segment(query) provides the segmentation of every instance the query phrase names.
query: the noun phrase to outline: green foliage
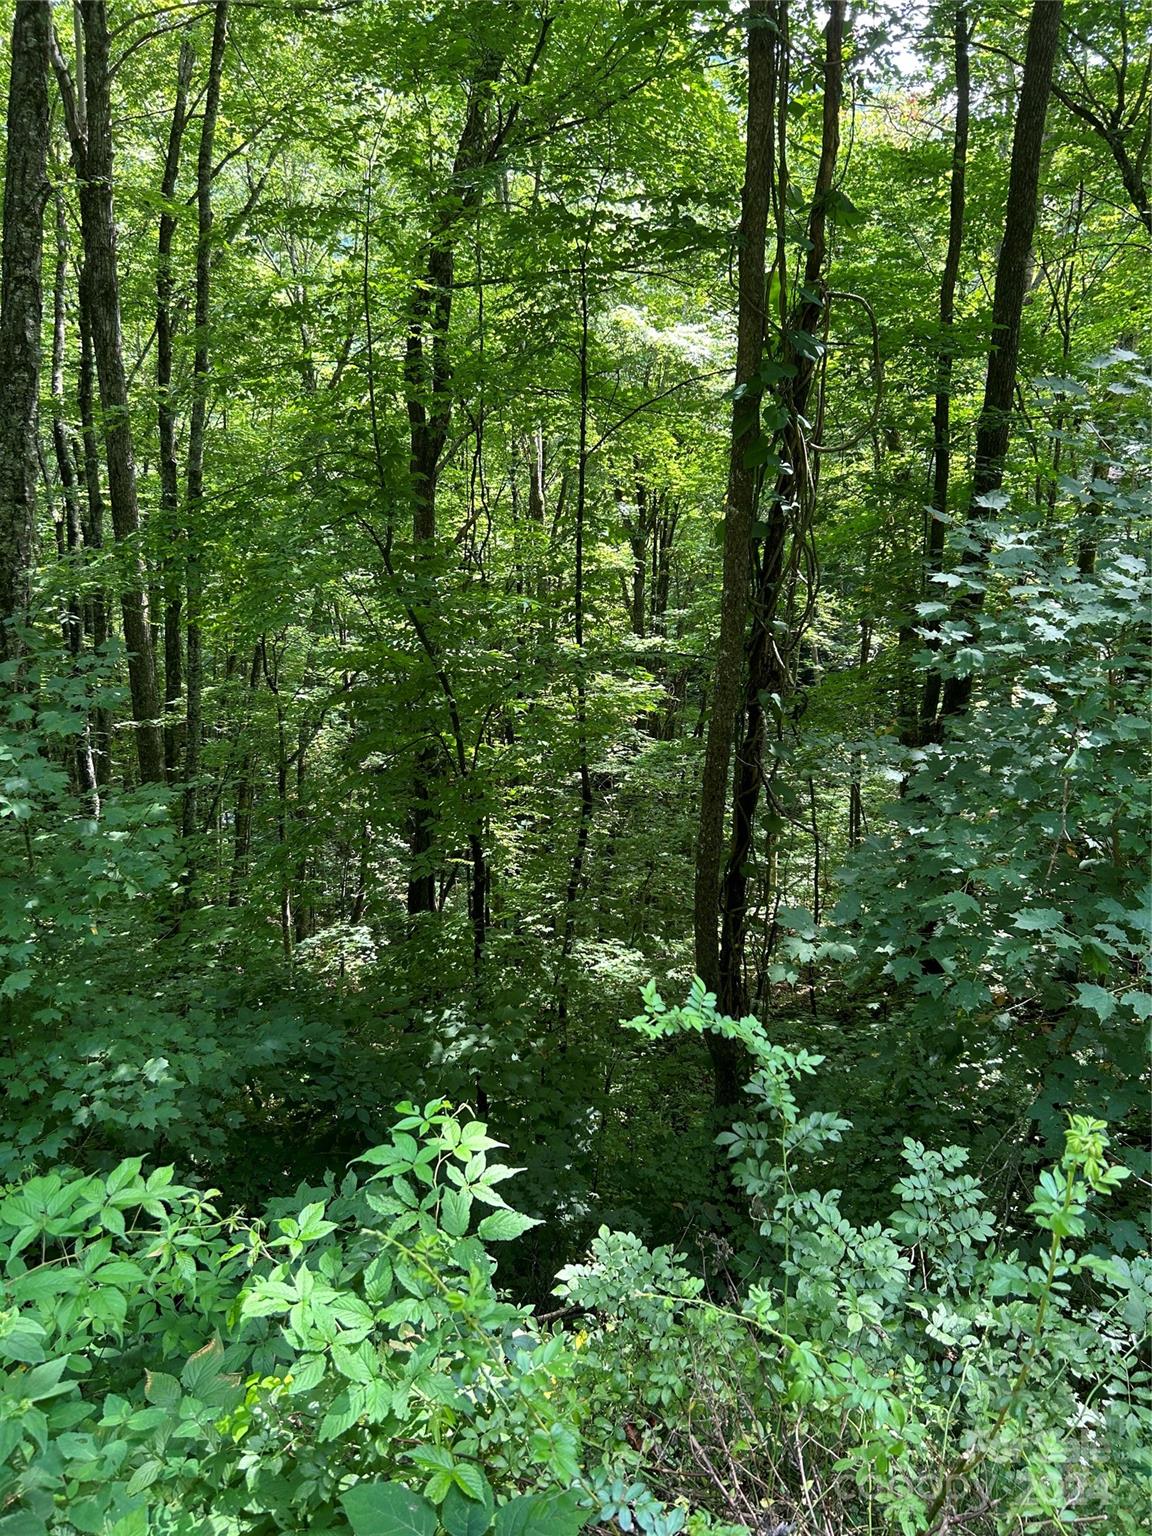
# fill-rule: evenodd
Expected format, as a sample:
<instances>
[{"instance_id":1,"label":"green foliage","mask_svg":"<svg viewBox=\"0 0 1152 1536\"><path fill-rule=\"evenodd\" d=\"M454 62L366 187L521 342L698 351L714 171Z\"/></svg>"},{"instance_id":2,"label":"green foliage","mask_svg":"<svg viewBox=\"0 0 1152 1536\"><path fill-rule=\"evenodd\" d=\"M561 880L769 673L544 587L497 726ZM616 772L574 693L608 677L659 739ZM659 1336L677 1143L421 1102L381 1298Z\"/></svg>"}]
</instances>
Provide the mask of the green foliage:
<instances>
[{"instance_id":1,"label":"green foliage","mask_svg":"<svg viewBox=\"0 0 1152 1536\"><path fill-rule=\"evenodd\" d=\"M807 1186L805 1176L851 1127L837 1115L799 1110L794 1086L821 1066L820 1057L772 1045L754 1019L726 1020L698 982L683 1008L668 1009L651 986L635 1028L654 1042L688 1030L740 1039L752 1056L755 1115L720 1137L760 1235L742 1256L729 1305L675 1253L603 1227L587 1262L563 1270L556 1291L579 1321L550 1331L497 1292L489 1245L514 1239L538 1223L508 1205L502 1188L514 1174L482 1122L451 1113L442 1101L401 1106L390 1140L356 1159L366 1169L277 1203L262 1221L223 1215L213 1198L131 1158L100 1176L62 1167L8 1186L0 1203L3 1502L11 1530L110 1533L347 1531L366 1536L573 1536L591 1518L651 1536L753 1519L742 1488L763 1487L783 1519L815 1495L853 1521L912 1535L979 1506L999 1532L1108 1511L1115 1530L1135 1532L1148 1482L1152 1402L1140 1359L1152 1301L1152 1268L1079 1250L1091 1197L1111 1195L1128 1171L1111 1161L1103 1122L1074 1116L1061 1162L1043 1173L1030 1211L1049 1244L1037 1257L1004 1245L960 1148L935 1153L908 1138L897 1209L887 1222L858 1228L841 1214L838 1191ZM713 1473L721 1456L735 1482L721 1500Z\"/></svg>"},{"instance_id":2,"label":"green foliage","mask_svg":"<svg viewBox=\"0 0 1152 1536\"><path fill-rule=\"evenodd\" d=\"M775 20L693 0L377 0L370 4L230 5L213 166L206 326L197 289L198 158L213 4L137 9L109 0L117 271L140 528L127 539L109 495L106 431L81 295L82 219L53 95L33 592L20 660L0 668L0 1359L0 1534L572 1536L583 1522L640 1536L1008 1533L1138 1529L1148 1480L1147 734L1147 247L1137 174L1147 158L1146 0L1066 0L1004 483L966 519L1019 80L1022 7L969 5L974 110L953 321L940 319L952 173L952 6L849 5L841 136L812 321L786 317L802 283L824 111L824 12L797 6ZM750 706L754 830L739 871L750 1018L724 1019L693 972L697 797L714 689L734 397L759 408L737 468L757 472L752 554L772 611L773 681ZM764 356L739 391L730 385L750 39L778 48ZM147 595L166 743L164 782L140 785L122 598ZM714 1113L707 1035L748 1053L749 1098L731 1126ZM976 679L969 713L924 730L914 703L928 673ZM939 442L932 405L948 360L950 488L942 506L924 509ZM206 402L202 505L192 495L192 402ZM802 496L773 503L785 431ZM74 29L57 26L63 69L82 77ZM170 380L160 380L164 290L170 288ZM628 1032L617 1021L647 977L646 1011ZM776 576L770 542L781 519L795 535ZM435 474L421 485L419 442L430 423ZM533 1316L561 1270L561 1315ZM399 1094L416 1101L382 1146Z\"/></svg>"},{"instance_id":3,"label":"green foliage","mask_svg":"<svg viewBox=\"0 0 1152 1536\"><path fill-rule=\"evenodd\" d=\"M909 1137L903 1148L908 1171L895 1187L900 1204L888 1221L857 1227L841 1214L838 1190L805 1186L804 1175L850 1127L836 1115L800 1114L792 1088L820 1059L774 1046L755 1021L718 1017L714 999L697 983L685 1008L668 1010L653 989L635 1026L654 1038L679 1030L712 1030L746 1044L756 1068L749 1090L759 1116L720 1136L761 1232L744 1286L731 1305L718 1305L669 1249L649 1251L634 1238L602 1231L589 1262L563 1272L558 1293L594 1315L582 1336L575 1381L605 1432L619 1424L621 1394L642 1431L635 1464L674 1471L679 1488L730 1518L753 1519L748 1489L764 1489L779 1512L834 1511L838 1528L934 1533L971 1518L992 1532L1058 1528L1065 1522L1105 1517L1111 1530L1136 1532L1151 1489L1152 1396L1144 1361L1152 1268L1076 1249L1092 1195L1111 1195L1128 1170L1110 1161L1105 1126L1086 1116L1071 1117L1062 1160L1041 1177L1030 1212L1050 1240L1038 1255L1004 1242L961 1148L929 1151Z\"/></svg>"},{"instance_id":4,"label":"green foliage","mask_svg":"<svg viewBox=\"0 0 1152 1536\"><path fill-rule=\"evenodd\" d=\"M521 1487L564 1488L580 1479L580 1442L576 1422L560 1413L554 1388L572 1369L566 1339L536 1331L528 1313L498 1298L484 1243L510 1239L534 1223L507 1206L499 1186L515 1171L488 1158L497 1145L479 1122L456 1119L436 1101L422 1110L405 1105L390 1142L363 1155L368 1169L263 1222L223 1217L207 1196L175 1182L171 1168L144 1175L139 1159L123 1162L103 1177L61 1169L9 1188L0 1206L5 1296L0 1352L7 1361L3 1390L4 1504L31 1531L341 1530L341 1508L359 1531L367 1508L404 1508L457 1536L487 1529L499 1496L495 1530L531 1536L574 1530L584 1518L573 1505L520 1500ZM397 1492L403 1477L416 1481L422 1493Z\"/></svg>"}]
</instances>

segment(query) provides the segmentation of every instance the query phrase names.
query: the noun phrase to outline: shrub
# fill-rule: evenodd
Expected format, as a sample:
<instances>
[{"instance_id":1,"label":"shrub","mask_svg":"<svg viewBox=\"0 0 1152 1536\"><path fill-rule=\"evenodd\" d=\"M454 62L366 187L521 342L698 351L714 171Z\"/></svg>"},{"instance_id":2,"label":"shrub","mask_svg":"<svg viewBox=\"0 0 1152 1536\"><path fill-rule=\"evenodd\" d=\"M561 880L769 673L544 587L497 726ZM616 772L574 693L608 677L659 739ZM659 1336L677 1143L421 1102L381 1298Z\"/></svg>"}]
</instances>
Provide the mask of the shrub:
<instances>
[{"instance_id":1,"label":"shrub","mask_svg":"<svg viewBox=\"0 0 1152 1536\"><path fill-rule=\"evenodd\" d=\"M568 1341L538 1332L529 1314L498 1297L486 1245L512 1239L534 1223L505 1204L499 1186L514 1170L489 1160L495 1144L478 1121L461 1121L438 1101L419 1109L406 1104L389 1143L364 1154L365 1175L352 1175L263 1222L224 1218L206 1195L175 1183L171 1168L145 1175L139 1159L125 1161L103 1178L60 1169L10 1189L0 1204L0 1243L5 1309L0 1316L0 1437L6 1469L0 1480L1 1531L23 1536L47 1531L212 1533L380 1529L373 1514L406 1501L411 1532L440 1523L454 1536L479 1536L496 1512L498 1531L525 1536L547 1515L553 1531L584 1518L574 1495L558 1503L558 1494L580 1480L577 1425L559 1412L554 1385L571 1369ZM545 1501L508 1502L540 1485Z\"/></svg>"},{"instance_id":2,"label":"shrub","mask_svg":"<svg viewBox=\"0 0 1152 1536\"><path fill-rule=\"evenodd\" d=\"M963 1150L903 1143L907 1171L894 1190L900 1204L888 1221L858 1228L840 1212L840 1191L807 1186L807 1173L849 1123L825 1112L799 1114L793 1084L819 1067L821 1058L771 1045L757 1021L720 1018L713 997L697 982L685 1008L668 1009L651 988L636 1028L652 1037L710 1029L743 1040L756 1066L749 1088L756 1115L721 1136L738 1184L750 1197L761 1235L741 1287L721 1306L685 1268L683 1256L602 1230L588 1262L563 1271L558 1294L593 1316L571 1389L657 1487L753 1527L774 1518L803 1530L990 1531L1060 1530L1085 1520L1105 1519L1109 1532L1139 1531L1152 1489L1152 1405L1145 1357L1152 1274L1148 1259L1103 1258L1078 1247L1091 1197L1110 1193L1128 1171L1108 1163L1105 1125L1073 1116L1061 1162L1043 1173L1030 1211L1046 1240L1036 1256L1003 1247Z\"/></svg>"}]
</instances>

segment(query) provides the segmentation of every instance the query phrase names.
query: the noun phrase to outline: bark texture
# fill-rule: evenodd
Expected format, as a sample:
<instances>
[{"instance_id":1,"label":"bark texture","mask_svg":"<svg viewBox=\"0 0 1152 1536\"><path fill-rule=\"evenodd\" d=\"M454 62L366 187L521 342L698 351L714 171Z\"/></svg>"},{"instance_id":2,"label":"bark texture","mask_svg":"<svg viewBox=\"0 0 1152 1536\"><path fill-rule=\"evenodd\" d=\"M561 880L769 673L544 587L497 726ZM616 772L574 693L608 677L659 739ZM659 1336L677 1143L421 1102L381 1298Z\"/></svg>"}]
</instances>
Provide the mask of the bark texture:
<instances>
[{"instance_id":1,"label":"bark texture","mask_svg":"<svg viewBox=\"0 0 1152 1536\"><path fill-rule=\"evenodd\" d=\"M163 205L158 228L156 283L156 371L160 490L160 511L165 530L174 538L178 527L179 477L176 443L177 410L173 390L173 337L174 333L172 247L178 221L174 207L183 141L188 117L187 97L194 57L190 42L185 40L178 59L175 99L170 124L160 191ZM183 689L183 581L176 552L169 555L165 566L164 661L164 745L166 773L173 777L178 770L182 732L176 716Z\"/></svg>"},{"instance_id":2,"label":"bark texture","mask_svg":"<svg viewBox=\"0 0 1152 1536\"><path fill-rule=\"evenodd\" d=\"M409 435L413 541L418 561L431 554L437 531L436 501L440 468L452 417L450 330L458 230L462 220L475 211L483 193L482 172L502 154L510 121L492 133L488 126L489 108L505 59L491 52L481 59L470 85L464 124L457 145L449 186L436 213L425 256L423 274L415 286L410 303L404 369ZM407 911L414 916L435 910L437 881L433 860L435 825L434 788L440 769L434 746L420 751L416 762L410 818L411 869L407 892Z\"/></svg>"},{"instance_id":3,"label":"bark texture","mask_svg":"<svg viewBox=\"0 0 1152 1536\"><path fill-rule=\"evenodd\" d=\"M50 0L28 0L16 6L12 28L3 213L3 241L0 262L0 661L16 655L18 644L11 622L20 623L27 615L35 529L37 460L37 407L41 361L43 214L48 192L47 168L51 18Z\"/></svg>"},{"instance_id":4,"label":"bark texture","mask_svg":"<svg viewBox=\"0 0 1152 1536\"><path fill-rule=\"evenodd\" d=\"M694 885L694 947L696 972L712 991L718 986L720 963L719 932L720 892L725 844L725 815L733 743L741 701L751 569L751 552L758 474L745 460L760 428L759 396L752 387L762 360L766 312L766 244L774 174L775 42L778 6L771 0L751 0L746 13L749 99L739 241L736 367L724 533L720 630L702 777ZM712 1051L717 1101L731 1102L735 1064Z\"/></svg>"},{"instance_id":5,"label":"bark texture","mask_svg":"<svg viewBox=\"0 0 1152 1536\"><path fill-rule=\"evenodd\" d=\"M1003 237L997 268L993 302L992 331L983 403L977 427L974 475L968 516L971 523L988 517L984 498L1001 487L1008 446L1020 343L1020 329L1037 214L1045 123L1060 32L1062 0L1035 0L1030 19L1018 110L1015 124ZM974 684L973 674L948 678L944 686L941 707L942 719L966 713ZM971 594L958 605L958 615L975 626L982 604L979 594Z\"/></svg>"},{"instance_id":6,"label":"bark texture","mask_svg":"<svg viewBox=\"0 0 1152 1536\"><path fill-rule=\"evenodd\" d=\"M939 315L941 330L934 409L933 483L925 543L925 576L930 576L942 569L951 461L951 399L954 353L955 297L962 251L965 216L967 155L970 119L970 34L966 3L958 0L954 15L954 71L957 100L951 169L948 243L940 290ZM941 678L934 667L926 677L914 739L922 743L930 733L940 702Z\"/></svg>"},{"instance_id":7,"label":"bark texture","mask_svg":"<svg viewBox=\"0 0 1152 1536\"><path fill-rule=\"evenodd\" d=\"M56 62L78 184L83 252L80 293L83 321L88 327L100 399L109 502L115 539L124 547L126 568L121 610L140 778L143 783L163 780L164 766L154 647L147 594L147 572L139 540L141 521L122 337L113 188L113 152L110 48L106 0L79 0L81 52L77 95L59 53Z\"/></svg>"},{"instance_id":8,"label":"bark texture","mask_svg":"<svg viewBox=\"0 0 1152 1536\"><path fill-rule=\"evenodd\" d=\"M186 480L188 552L186 589L187 603L187 696L185 742L185 787L183 803L183 834L188 839L197 831L197 784L202 736L203 665L201 639L203 591L202 547L203 543L202 510L204 491L204 461L210 368L211 272L213 214L212 195L214 147L228 23L228 0L217 0L197 164L197 234L195 280L195 314L196 338Z\"/></svg>"}]
</instances>

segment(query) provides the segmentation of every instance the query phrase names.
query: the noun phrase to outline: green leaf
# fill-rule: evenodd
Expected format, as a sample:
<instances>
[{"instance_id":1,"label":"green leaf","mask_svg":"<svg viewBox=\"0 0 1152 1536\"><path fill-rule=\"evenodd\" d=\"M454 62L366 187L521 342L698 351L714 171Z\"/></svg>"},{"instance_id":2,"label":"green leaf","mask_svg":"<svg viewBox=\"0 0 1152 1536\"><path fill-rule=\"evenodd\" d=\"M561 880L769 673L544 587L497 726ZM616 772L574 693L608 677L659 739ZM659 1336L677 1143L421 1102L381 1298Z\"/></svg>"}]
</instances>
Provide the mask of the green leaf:
<instances>
[{"instance_id":1,"label":"green leaf","mask_svg":"<svg viewBox=\"0 0 1152 1536\"><path fill-rule=\"evenodd\" d=\"M181 1373L181 1382L186 1392L193 1396L203 1398L206 1391L220 1374L223 1347L219 1339L214 1339L190 1357Z\"/></svg>"},{"instance_id":2,"label":"green leaf","mask_svg":"<svg viewBox=\"0 0 1152 1536\"><path fill-rule=\"evenodd\" d=\"M1034 908L1017 914L1013 924L1018 930L1046 932L1061 927L1063 923L1063 917L1061 913L1053 909Z\"/></svg>"},{"instance_id":3,"label":"green leaf","mask_svg":"<svg viewBox=\"0 0 1152 1536\"><path fill-rule=\"evenodd\" d=\"M356 1536L436 1536L438 1521L435 1509L424 1497L398 1482L363 1482L355 1486L342 1496L341 1503Z\"/></svg>"},{"instance_id":4,"label":"green leaf","mask_svg":"<svg viewBox=\"0 0 1152 1536\"><path fill-rule=\"evenodd\" d=\"M431 1445L426 1447L422 1447L411 1453L411 1459L424 1470L443 1470L451 1472L454 1468L455 1462L451 1453L443 1447Z\"/></svg>"},{"instance_id":5,"label":"green leaf","mask_svg":"<svg viewBox=\"0 0 1152 1536\"><path fill-rule=\"evenodd\" d=\"M588 1513L580 1508L578 1494L568 1490L521 1496L510 1501L495 1512L494 1536L576 1536L588 1519Z\"/></svg>"},{"instance_id":6,"label":"green leaf","mask_svg":"<svg viewBox=\"0 0 1152 1536\"><path fill-rule=\"evenodd\" d=\"M1082 983L1077 986L1077 1000L1080 1006L1093 1010L1103 1022L1109 1019L1115 1011L1117 1001L1108 990L1096 984Z\"/></svg>"},{"instance_id":7,"label":"green leaf","mask_svg":"<svg viewBox=\"0 0 1152 1536\"><path fill-rule=\"evenodd\" d=\"M483 1241L508 1241L516 1238L530 1228L541 1224L539 1220L534 1219L509 1209L497 1209L487 1216L479 1223L478 1234Z\"/></svg>"},{"instance_id":8,"label":"green leaf","mask_svg":"<svg viewBox=\"0 0 1152 1536\"><path fill-rule=\"evenodd\" d=\"M472 1204L470 1196L462 1190L448 1189L442 1194L440 1210L440 1224L449 1235L455 1237L463 1236L467 1230Z\"/></svg>"},{"instance_id":9,"label":"green leaf","mask_svg":"<svg viewBox=\"0 0 1152 1536\"><path fill-rule=\"evenodd\" d=\"M761 434L743 453L743 463L745 468L754 468L763 465L774 470L778 469L780 464L779 455L774 452L771 438Z\"/></svg>"},{"instance_id":10,"label":"green leaf","mask_svg":"<svg viewBox=\"0 0 1152 1536\"><path fill-rule=\"evenodd\" d=\"M313 1390L325 1376L326 1360L322 1354L308 1354L300 1357L291 1370L291 1383L289 1389L289 1395L296 1395Z\"/></svg>"},{"instance_id":11,"label":"green leaf","mask_svg":"<svg viewBox=\"0 0 1152 1536\"><path fill-rule=\"evenodd\" d=\"M784 379L791 379L795 377L797 372L796 365L789 363L784 363L768 358L761 362L757 371L759 377L764 384L769 385Z\"/></svg>"},{"instance_id":12,"label":"green leaf","mask_svg":"<svg viewBox=\"0 0 1152 1536\"><path fill-rule=\"evenodd\" d=\"M29 987L34 979L34 972L29 969L23 969L10 972L0 984L0 995L12 996Z\"/></svg>"},{"instance_id":13,"label":"green leaf","mask_svg":"<svg viewBox=\"0 0 1152 1536\"><path fill-rule=\"evenodd\" d=\"M456 1484L469 1498L475 1501L483 1502L486 1494L491 1495L486 1480L479 1468L469 1463L456 1463L453 1473Z\"/></svg>"},{"instance_id":14,"label":"green leaf","mask_svg":"<svg viewBox=\"0 0 1152 1536\"><path fill-rule=\"evenodd\" d=\"M425 1487L425 1495L430 1502L437 1505L441 1503L449 1490L454 1486L452 1474L444 1469L434 1473Z\"/></svg>"},{"instance_id":15,"label":"green leaf","mask_svg":"<svg viewBox=\"0 0 1152 1536\"><path fill-rule=\"evenodd\" d=\"M47 1536L48 1528L43 1520L27 1511L17 1511L0 1518L0 1536Z\"/></svg>"},{"instance_id":16,"label":"green leaf","mask_svg":"<svg viewBox=\"0 0 1152 1536\"><path fill-rule=\"evenodd\" d=\"M456 1469L456 1484L448 1490L440 1510L440 1521L449 1536L483 1536L492 1522L494 1503L492 1492L482 1474L477 1469L459 1464ZM468 1495L461 1489L460 1476L466 1470L477 1475L482 1491L476 1495Z\"/></svg>"},{"instance_id":17,"label":"green leaf","mask_svg":"<svg viewBox=\"0 0 1152 1536\"><path fill-rule=\"evenodd\" d=\"M848 227L854 227L866 222L867 217L852 201L845 193L838 189L831 189L825 194L824 205L826 215L831 222Z\"/></svg>"}]
</instances>

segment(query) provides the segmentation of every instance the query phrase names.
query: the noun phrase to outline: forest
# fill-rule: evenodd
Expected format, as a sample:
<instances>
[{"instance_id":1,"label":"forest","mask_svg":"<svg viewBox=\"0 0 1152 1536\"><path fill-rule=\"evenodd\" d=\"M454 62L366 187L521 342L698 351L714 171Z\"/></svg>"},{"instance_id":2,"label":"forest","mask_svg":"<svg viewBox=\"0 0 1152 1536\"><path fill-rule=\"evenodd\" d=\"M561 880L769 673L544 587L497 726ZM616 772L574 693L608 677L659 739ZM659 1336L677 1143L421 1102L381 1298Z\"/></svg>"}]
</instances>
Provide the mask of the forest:
<instances>
[{"instance_id":1,"label":"forest","mask_svg":"<svg viewBox=\"0 0 1152 1536\"><path fill-rule=\"evenodd\" d=\"M1149 546L1152 455L1152 4L1147 0L19 0L2 0L0 373L0 1536L1093 1536L1140 1536L1152 1507L1152 1167L1149 1108Z\"/></svg>"}]
</instances>

